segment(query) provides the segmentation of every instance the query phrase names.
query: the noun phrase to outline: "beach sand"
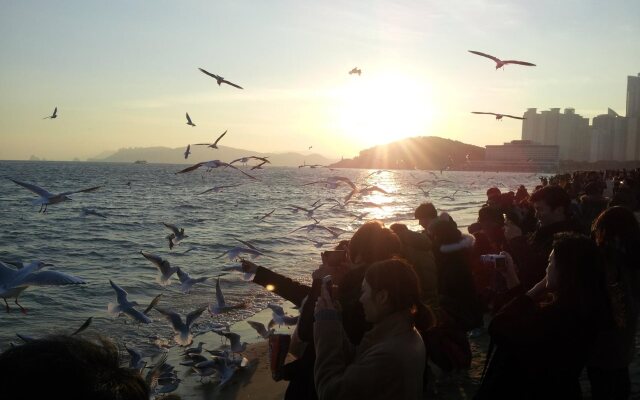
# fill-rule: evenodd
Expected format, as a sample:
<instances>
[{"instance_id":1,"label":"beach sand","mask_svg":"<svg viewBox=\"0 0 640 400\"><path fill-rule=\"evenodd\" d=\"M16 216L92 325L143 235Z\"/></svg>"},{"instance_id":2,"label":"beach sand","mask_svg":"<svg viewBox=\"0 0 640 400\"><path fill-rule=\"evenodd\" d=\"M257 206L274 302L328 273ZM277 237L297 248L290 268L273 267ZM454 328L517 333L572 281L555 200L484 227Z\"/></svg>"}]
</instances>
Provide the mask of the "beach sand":
<instances>
[{"instance_id":1,"label":"beach sand","mask_svg":"<svg viewBox=\"0 0 640 400\"><path fill-rule=\"evenodd\" d=\"M268 350L268 345L266 341L256 343L250 344L244 354L250 361L249 367L239 372L233 380L223 388L218 388L216 381L205 378L201 383L199 378L192 374L181 376L182 381L176 393L183 399L263 399L269 400L283 399L288 383L284 381L276 382L272 379L269 365ZM479 337L470 339L473 357L471 368L454 374L444 379L438 379L435 386L436 393L425 394L424 399L471 400L478 389L484 364L489 338L486 333ZM631 385L631 399L640 398L640 360L637 356L630 365ZM183 359L179 353L180 349L172 350L169 355L169 362L177 366ZM589 392L589 384L584 372L581 381L584 399L590 399ZM212 349L219 342L211 341ZM637 349L640 350L640 340L637 340ZM433 368L434 374L439 375L437 368ZM640 339L640 333L637 338Z\"/></svg>"}]
</instances>

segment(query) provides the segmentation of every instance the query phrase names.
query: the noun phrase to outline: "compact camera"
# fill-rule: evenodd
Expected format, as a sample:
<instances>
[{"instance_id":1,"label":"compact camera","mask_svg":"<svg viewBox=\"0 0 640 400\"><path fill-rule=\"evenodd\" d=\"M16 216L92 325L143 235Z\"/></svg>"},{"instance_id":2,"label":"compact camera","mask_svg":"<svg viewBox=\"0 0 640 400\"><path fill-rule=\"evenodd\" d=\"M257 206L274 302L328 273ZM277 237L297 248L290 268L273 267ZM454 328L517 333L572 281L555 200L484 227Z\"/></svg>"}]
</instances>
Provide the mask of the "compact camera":
<instances>
[{"instance_id":1,"label":"compact camera","mask_svg":"<svg viewBox=\"0 0 640 400\"><path fill-rule=\"evenodd\" d=\"M489 254L485 255L481 255L480 258L481 262L485 263L486 264L494 264L494 266L499 267L504 267L506 263L506 257L505 255L497 254Z\"/></svg>"}]
</instances>

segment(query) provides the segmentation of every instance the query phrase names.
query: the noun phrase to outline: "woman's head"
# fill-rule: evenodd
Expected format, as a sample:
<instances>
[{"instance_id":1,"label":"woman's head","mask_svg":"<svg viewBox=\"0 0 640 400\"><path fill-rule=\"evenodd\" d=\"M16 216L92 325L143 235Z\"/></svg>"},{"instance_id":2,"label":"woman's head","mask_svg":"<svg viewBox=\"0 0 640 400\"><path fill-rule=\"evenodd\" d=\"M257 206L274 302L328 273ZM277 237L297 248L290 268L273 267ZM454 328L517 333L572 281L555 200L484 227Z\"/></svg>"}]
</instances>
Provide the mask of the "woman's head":
<instances>
[{"instance_id":1,"label":"woman's head","mask_svg":"<svg viewBox=\"0 0 640 400\"><path fill-rule=\"evenodd\" d=\"M402 246L400 240L396 234L389 229L384 227L382 223L377 221L371 221L362 225L354 234L349 243L349 255L351 262L356 264L363 263L371 263L391 258L402 253Z\"/></svg>"},{"instance_id":2,"label":"woman's head","mask_svg":"<svg viewBox=\"0 0 640 400\"><path fill-rule=\"evenodd\" d=\"M626 241L630 243L638 243L640 240L640 227L632 211L624 207L618 206L614 206L603 211L592 224L592 233L596 243L600 246L617 240Z\"/></svg>"},{"instance_id":3,"label":"woman's head","mask_svg":"<svg viewBox=\"0 0 640 400\"><path fill-rule=\"evenodd\" d=\"M605 278L599 251L593 241L586 236L573 233L560 233L555 235L547 269L547 287L555 294L558 301L575 304L585 307L603 299ZM583 311L588 311L586 307Z\"/></svg>"},{"instance_id":4,"label":"woman's head","mask_svg":"<svg viewBox=\"0 0 640 400\"><path fill-rule=\"evenodd\" d=\"M413 314L417 325L424 325L425 329L432 323L431 315L427 315L425 309L420 300L420 288L418 278L412 266L402 259L395 258L374 263L368 268L362 283L362 293L360 299L364 309L366 320L373 323L379 322L387 316L393 313L405 311Z\"/></svg>"}]
</instances>

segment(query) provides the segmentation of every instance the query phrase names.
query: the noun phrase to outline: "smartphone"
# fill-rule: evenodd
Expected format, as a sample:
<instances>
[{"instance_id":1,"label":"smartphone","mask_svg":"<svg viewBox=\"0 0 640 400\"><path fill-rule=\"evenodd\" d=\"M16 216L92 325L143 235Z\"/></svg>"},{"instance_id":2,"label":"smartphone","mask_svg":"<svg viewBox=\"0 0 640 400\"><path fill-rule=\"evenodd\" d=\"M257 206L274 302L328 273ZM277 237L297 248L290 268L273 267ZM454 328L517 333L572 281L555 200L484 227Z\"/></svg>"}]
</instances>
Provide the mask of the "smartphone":
<instances>
[{"instance_id":1,"label":"smartphone","mask_svg":"<svg viewBox=\"0 0 640 400\"><path fill-rule=\"evenodd\" d=\"M336 266L340 266L346 259L346 251L342 250L332 250L328 251L324 251L321 256L324 264L335 267Z\"/></svg>"}]
</instances>

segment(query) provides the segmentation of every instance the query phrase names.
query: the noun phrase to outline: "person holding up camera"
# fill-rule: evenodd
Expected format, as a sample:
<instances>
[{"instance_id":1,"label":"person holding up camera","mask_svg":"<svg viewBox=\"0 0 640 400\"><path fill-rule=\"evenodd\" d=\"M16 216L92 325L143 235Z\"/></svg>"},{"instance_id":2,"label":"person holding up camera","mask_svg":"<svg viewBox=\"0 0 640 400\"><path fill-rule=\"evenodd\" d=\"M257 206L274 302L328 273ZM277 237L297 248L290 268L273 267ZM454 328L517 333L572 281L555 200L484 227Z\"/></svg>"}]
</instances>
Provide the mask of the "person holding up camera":
<instances>
[{"instance_id":1,"label":"person holding up camera","mask_svg":"<svg viewBox=\"0 0 640 400\"><path fill-rule=\"evenodd\" d=\"M315 307L314 340L316 352L315 373L315 383L319 399L352 399L361 398L369 400L380 399L421 399L423 387L422 379L425 362L425 349L423 341L416 327L426 331L432 324L432 316L426 307L421 303L418 279L412 267L402 259L391 259L372 264L367 268L361 287L359 302L363 308L366 321L374 326L364 334L358 346L353 346L345 334L343 324L344 318L332 297L332 288L328 286L329 279L325 280Z\"/></svg>"},{"instance_id":2,"label":"person holding up camera","mask_svg":"<svg viewBox=\"0 0 640 400\"><path fill-rule=\"evenodd\" d=\"M598 332L610 322L604 281L604 274L597 246L586 236L573 233L555 234L545 276L528 291L521 283L511 256L502 251L506 261L495 266L504 277L512 299L496 315L491 322L488 329L495 352L489 351L487 355L488 362L480 388L474 399L561 399L566 400L582 398L579 377L586 363Z\"/></svg>"}]
</instances>

